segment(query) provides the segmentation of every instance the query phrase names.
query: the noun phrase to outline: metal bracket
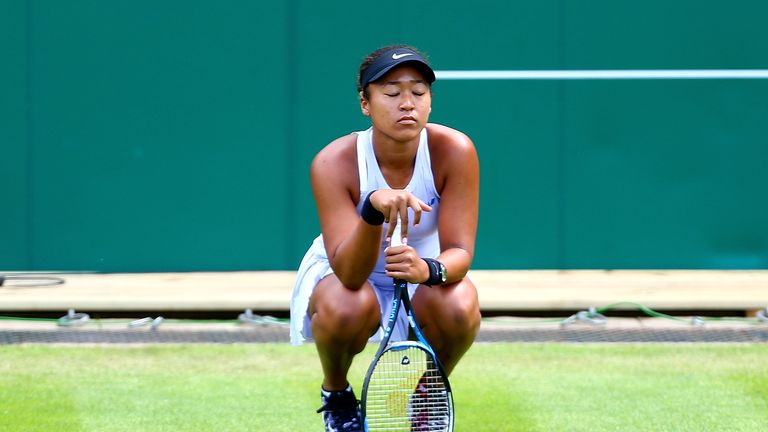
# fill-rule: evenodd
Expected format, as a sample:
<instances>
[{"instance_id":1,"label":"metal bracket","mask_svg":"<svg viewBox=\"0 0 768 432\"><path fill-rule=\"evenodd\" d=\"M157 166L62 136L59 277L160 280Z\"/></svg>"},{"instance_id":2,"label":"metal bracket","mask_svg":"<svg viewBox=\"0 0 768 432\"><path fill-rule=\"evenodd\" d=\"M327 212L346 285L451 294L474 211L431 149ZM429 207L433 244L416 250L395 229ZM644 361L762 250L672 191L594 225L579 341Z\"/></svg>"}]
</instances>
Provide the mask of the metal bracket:
<instances>
[{"instance_id":1,"label":"metal bracket","mask_svg":"<svg viewBox=\"0 0 768 432\"><path fill-rule=\"evenodd\" d=\"M90 316L86 313L79 313L74 310L76 309L69 309L67 315L63 316L58 319L58 326L66 327L79 326L86 324L90 321Z\"/></svg>"},{"instance_id":2,"label":"metal bracket","mask_svg":"<svg viewBox=\"0 0 768 432\"><path fill-rule=\"evenodd\" d=\"M128 327L131 328L142 327L147 325L151 325L150 326L152 330L156 330L163 323L164 319L162 316L155 317L157 318L147 317L143 318L132 321L128 323Z\"/></svg>"},{"instance_id":3,"label":"metal bracket","mask_svg":"<svg viewBox=\"0 0 768 432\"><path fill-rule=\"evenodd\" d=\"M705 324L705 320L703 317L699 316L694 316L692 317L691 318L691 325L695 327L703 327Z\"/></svg>"},{"instance_id":4,"label":"metal bracket","mask_svg":"<svg viewBox=\"0 0 768 432\"><path fill-rule=\"evenodd\" d=\"M768 307L766 307L766 308L757 312L756 317L759 322L764 323L768 323Z\"/></svg>"},{"instance_id":5,"label":"metal bracket","mask_svg":"<svg viewBox=\"0 0 768 432\"><path fill-rule=\"evenodd\" d=\"M597 311L595 307L591 307L586 311L580 311L577 313L564 320L559 325L564 326L570 325L576 323L582 323L592 325L603 325L607 324L607 317Z\"/></svg>"},{"instance_id":6,"label":"metal bracket","mask_svg":"<svg viewBox=\"0 0 768 432\"><path fill-rule=\"evenodd\" d=\"M261 326L268 325L277 325L282 324L279 320L273 317L269 316L264 316L258 315L253 313L251 309L247 309L237 317L241 323L246 324Z\"/></svg>"}]
</instances>

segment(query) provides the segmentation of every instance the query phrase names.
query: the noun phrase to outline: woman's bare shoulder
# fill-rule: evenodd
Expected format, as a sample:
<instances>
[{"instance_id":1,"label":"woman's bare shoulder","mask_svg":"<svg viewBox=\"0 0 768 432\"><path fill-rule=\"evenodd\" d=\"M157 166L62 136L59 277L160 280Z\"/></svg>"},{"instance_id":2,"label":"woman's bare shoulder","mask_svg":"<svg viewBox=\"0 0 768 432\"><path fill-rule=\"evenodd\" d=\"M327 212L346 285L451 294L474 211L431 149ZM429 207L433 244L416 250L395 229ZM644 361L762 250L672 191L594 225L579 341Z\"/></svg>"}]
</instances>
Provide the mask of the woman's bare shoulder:
<instances>
[{"instance_id":1,"label":"woman's bare shoulder","mask_svg":"<svg viewBox=\"0 0 768 432\"><path fill-rule=\"evenodd\" d=\"M459 156L463 154L476 152L474 143L465 133L450 127L443 125L430 122L427 126L429 136L430 152L440 154L446 153Z\"/></svg>"},{"instance_id":2,"label":"woman's bare shoulder","mask_svg":"<svg viewBox=\"0 0 768 432\"><path fill-rule=\"evenodd\" d=\"M329 163L336 164L344 164L354 162L356 162L356 134L350 134L337 138L328 144L316 154L313 160L313 166L318 165L324 165Z\"/></svg>"},{"instance_id":3,"label":"woman's bare shoulder","mask_svg":"<svg viewBox=\"0 0 768 432\"><path fill-rule=\"evenodd\" d=\"M435 183L438 191L442 191L448 177L453 176L472 176L473 178L478 176L478 156L474 144L470 138L462 132L444 125L431 123L427 125L429 137L429 146Z\"/></svg>"},{"instance_id":4,"label":"woman's bare shoulder","mask_svg":"<svg viewBox=\"0 0 768 432\"><path fill-rule=\"evenodd\" d=\"M444 150L449 150L453 152L462 150L467 151L474 151L474 144L470 138L464 133L456 129L443 125L435 123L429 123L427 126L431 150L434 147L437 151Z\"/></svg>"},{"instance_id":5,"label":"woman's bare shoulder","mask_svg":"<svg viewBox=\"0 0 768 432\"><path fill-rule=\"evenodd\" d=\"M357 135L353 134L349 134L338 138L328 144L316 154L311 165L311 175L313 183L318 182L332 184L344 184L351 188L357 185L357 154L356 147Z\"/></svg>"}]
</instances>

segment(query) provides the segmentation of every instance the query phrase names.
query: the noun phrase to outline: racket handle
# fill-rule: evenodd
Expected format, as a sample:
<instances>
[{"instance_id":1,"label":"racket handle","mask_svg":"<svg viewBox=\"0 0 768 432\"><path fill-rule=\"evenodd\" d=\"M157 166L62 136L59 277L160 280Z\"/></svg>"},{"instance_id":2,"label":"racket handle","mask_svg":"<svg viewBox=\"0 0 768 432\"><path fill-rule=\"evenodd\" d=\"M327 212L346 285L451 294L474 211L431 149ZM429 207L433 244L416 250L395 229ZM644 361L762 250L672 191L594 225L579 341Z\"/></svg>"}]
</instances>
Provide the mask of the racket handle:
<instances>
[{"instance_id":1,"label":"racket handle","mask_svg":"<svg viewBox=\"0 0 768 432\"><path fill-rule=\"evenodd\" d=\"M399 246L403 244L401 234L401 222L399 214L398 214L395 225L395 227L390 239L390 246Z\"/></svg>"}]
</instances>

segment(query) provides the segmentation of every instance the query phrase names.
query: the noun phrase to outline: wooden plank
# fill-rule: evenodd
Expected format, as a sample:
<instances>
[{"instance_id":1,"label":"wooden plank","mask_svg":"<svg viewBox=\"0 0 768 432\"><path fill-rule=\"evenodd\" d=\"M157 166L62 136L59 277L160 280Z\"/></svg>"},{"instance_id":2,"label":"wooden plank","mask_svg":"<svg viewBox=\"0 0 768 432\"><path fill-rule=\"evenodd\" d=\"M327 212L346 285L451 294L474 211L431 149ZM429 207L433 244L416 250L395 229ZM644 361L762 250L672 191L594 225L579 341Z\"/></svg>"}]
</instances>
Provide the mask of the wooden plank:
<instances>
[{"instance_id":1,"label":"wooden plank","mask_svg":"<svg viewBox=\"0 0 768 432\"><path fill-rule=\"evenodd\" d=\"M658 310L735 310L752 311L764 309L768 304L768 271L699 271L677 270L653 271L631 270L607 271L594 270L544 271L476 270L469 273L478 288L481 309L488 311L538 311L581 310L592 306L601 307L620 302L634 302ZM12 287L9 283L0 288L0 311L65 311L69 309L111 311L150 310L168 311L259 310L288 311L294 277L294 271L260 271L256 272L217 272L117 274L65 274L51 275L65 278L66 284L46 287ZM633 309L629 304L616 309Z\"/></svg>"},{"instance_id":2,"label":"wooden plank","mask_svg":"<svg viewBox=\"0 0 768 432\"><path fill-rule=\"evenodd\" d=\"M573 270L569 271L474 271L469 275L478 287L482 308L488 310L562 310L583 309L593 306L602 306L622 302L636 302L655 309L680 310L745 310L764 308L768 303L768 271L671 270L657 271L629 270L603 271L599 270ZM618 308L631 309L631 305Z\"/></svg>"}]
</instances>

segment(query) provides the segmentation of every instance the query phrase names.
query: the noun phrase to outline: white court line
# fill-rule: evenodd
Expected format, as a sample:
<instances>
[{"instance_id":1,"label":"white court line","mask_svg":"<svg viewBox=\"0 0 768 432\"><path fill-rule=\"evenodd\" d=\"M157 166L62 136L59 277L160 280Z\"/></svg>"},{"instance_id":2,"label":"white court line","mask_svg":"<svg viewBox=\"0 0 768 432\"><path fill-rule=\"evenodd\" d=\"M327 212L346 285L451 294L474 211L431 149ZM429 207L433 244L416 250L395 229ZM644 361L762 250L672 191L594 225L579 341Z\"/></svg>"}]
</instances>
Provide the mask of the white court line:
<instances>
[{"instance_id":1,"label":"white court line","mask_svg":"<svg viewBox=\"0 0 768 432\"><path fill-rule=\"evenodd\" d=\"M706 69L702 70L439 70L435 72L437 78L443 80L589 80L612 79L764 79L768 78L768 69Z\"/></svg>"}]
</instances>

